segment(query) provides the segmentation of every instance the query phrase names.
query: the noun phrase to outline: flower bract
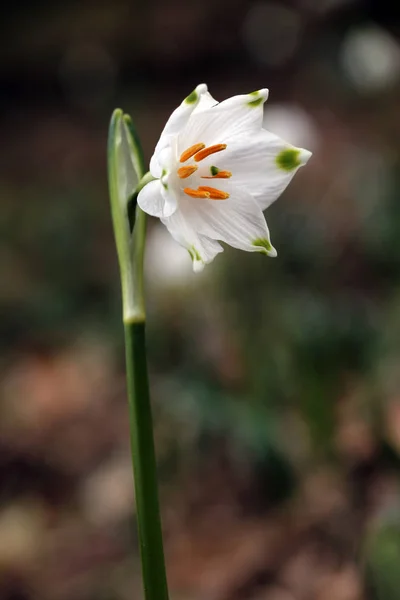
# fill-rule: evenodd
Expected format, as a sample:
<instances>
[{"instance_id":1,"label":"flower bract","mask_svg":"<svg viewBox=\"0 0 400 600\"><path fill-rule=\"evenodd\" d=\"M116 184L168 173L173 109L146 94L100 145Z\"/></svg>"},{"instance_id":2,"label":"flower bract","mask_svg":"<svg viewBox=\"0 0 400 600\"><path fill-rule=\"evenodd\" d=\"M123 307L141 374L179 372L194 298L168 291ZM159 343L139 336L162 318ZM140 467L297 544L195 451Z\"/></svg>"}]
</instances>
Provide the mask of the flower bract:
<instances>
[{"instance_id":1,"label":"flower bract","mask_svg":"<svg viewBox=\"0 0 400 600\"><path fill-rule=\"evenodd\" d=\"M276 250L271 244L269 231L263 213L282 193L298 169L307 162L311 154L308 150L295 147L262 128L263 106L268 96L268 89L262 89L249 94L235 96L219 103L209 93L205 84L200 84L171 115L162 133L150 162L150 173L155 179L146 185L138 194L138 203L143 211L160 219L176 241L187 249L192 258L194 271L200 271L223 249L220 242L245 251L258 251L276 257Z\"/></svg>"}]
</instances>

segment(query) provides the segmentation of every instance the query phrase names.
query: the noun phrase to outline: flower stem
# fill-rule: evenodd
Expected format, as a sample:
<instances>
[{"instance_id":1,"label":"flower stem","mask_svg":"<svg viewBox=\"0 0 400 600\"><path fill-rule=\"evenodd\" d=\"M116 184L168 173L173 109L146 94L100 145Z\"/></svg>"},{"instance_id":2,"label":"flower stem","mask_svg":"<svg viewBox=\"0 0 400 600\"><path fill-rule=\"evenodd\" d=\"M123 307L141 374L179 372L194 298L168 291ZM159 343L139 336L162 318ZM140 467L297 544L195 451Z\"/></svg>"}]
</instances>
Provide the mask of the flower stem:
<instances>
[{"instance_id":1,"label":"flower stem","mask_svg":"<svg viewBox=\"0 0 400 600\"><path fill-rule=\"evenodd\" d=\"M145 310L143 269L146 229L146 214L136 205L133 233L128 212L129 199L135 187L134 197L151 178L150 174L144 175L144 165L142 149L130 118L118 109L113 114L110 125L108 149L108 168L112 216L121 276L125 341L131 449L136 501L136 509L145 600L168 600L168 592L164 556L157 484L157 473L148 377L145 338Z\"/></svg>"},{"instance_id":2,"label":"flower stem","mask_svg":"<svg viewBox=\"0 0 400 600\"><path fill-rule=\"evenodd\" d=\"M137 206L132 242L132 259L133 285L132 294L134 310L131 317L124 317L127 382L130 426L131 449L135 487L138 530L142 565L142 572L145 600L168 600L168 594L157 483L157 471L153 431L152 413L150 400L145 337L145 310L143 269L146 229L146 214Z\"/></svg>"},{"instance_id":3,"label":"flower stem","mask_svg":"<svg viewBox=\"0 0 400 600\"><path fill-rule=\"evenodd\" d=\"M157 485L155 452L154 447L152 417L149 393L145 340L145 322L125 322L125 338L131 446L135 485L138 528L141 554L144 595L146 600L168 600L168 593L164 557Z\"/></svg>"}]
</instances>

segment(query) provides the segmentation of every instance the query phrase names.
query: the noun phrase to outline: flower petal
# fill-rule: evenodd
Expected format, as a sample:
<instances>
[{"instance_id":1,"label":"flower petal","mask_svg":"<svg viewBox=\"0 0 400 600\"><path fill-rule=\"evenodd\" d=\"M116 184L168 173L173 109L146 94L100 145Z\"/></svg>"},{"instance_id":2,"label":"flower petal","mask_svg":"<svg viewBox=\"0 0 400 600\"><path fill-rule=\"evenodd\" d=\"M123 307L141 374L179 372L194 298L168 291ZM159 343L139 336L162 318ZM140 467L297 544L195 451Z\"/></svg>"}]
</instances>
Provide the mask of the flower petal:
<instances>
[{"instance_id":1,"label":"flower petal","mask_svg":"<svg viewBox=\"0 0 400 600\"><path fill-rule=\"evenodd\" d=\"M148 183L139 193L137 201L141 209L149 215L161 218L162 217L168 217L176 211L177 207L177 201L175 195L171 192L169 188L164 188L167 184L158 179Z\"/></svg>"},{"instance_id":2,"label":"flower petal","mask_svg":"<svg viewBox=\"0 0 400 600\"><path fill-rule=\"evenodd\" d=\"M297 148L287 143L275 135L264 129L253 135L237 137L227 145L227 149L216 158L211 156L204 161L200 175L205 174L209 175L211 167L217 160L219 170L227 170L232 173L231 182L236 186L245 188L257 201L263 211L274 202L283 192L299 168L306 164L311 155L309 151L301 148Z\"/></svg>"},{"instance_id":3,"label":"flower petal","mask_svg":"<svg viewBox=\"0 0 400 600\"><path fill-rule=\"evenodd\" d=\"M263 105L268 96L268 89L263 89L250 94L234 96L214 106L193 113L182 132L180 132L178 140L178 152L182 152L186 148L201 141L207 145L219 143L227 143L232 137L257 131L262 127L263 111Z\"/></svg>"},{"instance_id":4,"label":"flower petal","mask_svg":"<svg viewBox=\"0 0 400 600\"><path fill-rule=\"evenodd\" d=\"M212 261L218 253L223 251L221 245L216 241L200 234L193 228L187 217L181 210L177 210L171 217L161 219L162 223L166 226L173 238L181 245L187 249L193 261L193 270L197 272L203 270L204 266Z\"/></svg>"},{"instance_id":5,"label":"flower petal","mask_svg":"<svg viewBox=\"0 0 400 600\"><path fill-rule=\"evenodd\" d=\"M184 99L180 106L173 111L162 132L150 162L150 171L153 176L159 178L163 167L159 160L159 153L168 145L171 136L177 135L185 126L196 107L198 106L203 95L207 93L207 88L206 84L199 84L192 93Z\"/></svg>"},{"instance_id":6,"label":"flower petal","mask_svg":"<svg viewBox=\"0 0 400 600\"><path fill-rule=\"evenodd\" d=\"M193 111L193 115L206 109L210 108L219 104L219 102L213 98L213 96L207 91L200 95L200 100L198 104L194 110Z\"/></svg>"},{"instance_id":7,"label":"flower petal","mask_svg":"<svg viewBox=\"0 0 400 600\"><path fill-rule=\"evenodd\" d=\"M229 182L220 180L216 187L230 194L229 198L222 200L193 199L188 197L178 199L180 210L194 231L211 239L222 241L236 248L248 251L255 251L262 252L271 256L276 256L276 249L271 245L269 231L263 214L257 203L247 191L241 188L237 188Z\"/></svg>"}]
</instances>

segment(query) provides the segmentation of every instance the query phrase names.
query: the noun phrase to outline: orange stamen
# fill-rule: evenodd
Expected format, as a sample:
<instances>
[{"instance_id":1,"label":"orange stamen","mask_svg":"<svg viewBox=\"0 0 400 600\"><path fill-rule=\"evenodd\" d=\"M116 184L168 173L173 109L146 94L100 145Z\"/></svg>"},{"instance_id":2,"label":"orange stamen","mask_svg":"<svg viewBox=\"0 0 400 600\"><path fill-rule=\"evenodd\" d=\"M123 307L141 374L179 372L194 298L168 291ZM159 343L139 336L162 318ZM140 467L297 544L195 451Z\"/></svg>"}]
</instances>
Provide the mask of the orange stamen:
<instances>
[{"instance_id":1,"label":"orange stamen","mask_svg":"<svg viewBox=\"0 0 400 600\"><path fill-rule=\"evenodd\" d=\"M208 176L202 176L202 178L207 179L216 179L220 178L225 179L230 178L232 175L232 173L228 171L219 171L216 175Z\"/></svg>"},{"instance_id":2,"label":"orange stamen","mask_svg":"<svg viewBox=\"0 0 400 600\"><path fill-rule=\"evenodd\" d=\"M179 178L183 179L188 177L194 173L197 169L198 167L195 165L187 165L189 166L184 166L179 168L177 172Z\"/></svg>"},{"instance_id":3,"label":"orange stamen","mask_svg":"<svg viewBox=\"0 0 400 600\"><path fill-rule=\"evenodd\" d=\"M191 197L196 198L208 199L211 197L209 192L205 190L199 190L201 189L196 190L189 188L184 188L184 193Z\"/></svg>"},{"instance_id":4,"label":"orange stamen","mask_svg":"<svg viewBox=\"0 0 400 600\"><path fill-rule=\"evenodd\" d=\"M198 190L209 194L210 199L217 200L223 200L228 199L230 195L227 193L216 188L205 186L199 186Z\"/></svg>"},{"instance_id":5,"label":"orange stamen","mask_svg":"<svg viewBox=\"0 0 400 600\"><path fill-rule=\"evenodd\" d=\"M225 149L226 149L227 145L225 144L218 144L207 147L201 150L195 154L194 159L197 162L202 160L211 154L219 152Z\"/></svg>"},{"instance_id":6,"label":"orange stamen","mask_svg":"<svg viewBox=\"0 0 400 600\"><path fill-rule=\"evenodd\" d=\"M181 154L180 159L181 164L190 158L204 148L205 148L205 144L203 143L199 143L190 147Z\"/></svg>"}]
</instances>

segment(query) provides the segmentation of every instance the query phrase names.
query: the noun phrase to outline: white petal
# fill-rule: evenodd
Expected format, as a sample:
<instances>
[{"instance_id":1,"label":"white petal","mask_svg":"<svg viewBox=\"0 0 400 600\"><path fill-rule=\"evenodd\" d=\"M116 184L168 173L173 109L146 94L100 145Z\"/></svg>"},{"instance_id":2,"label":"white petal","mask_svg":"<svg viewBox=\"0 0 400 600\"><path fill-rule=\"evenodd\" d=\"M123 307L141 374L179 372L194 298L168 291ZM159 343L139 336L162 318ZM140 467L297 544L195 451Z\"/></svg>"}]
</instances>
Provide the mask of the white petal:
<instances>
[{"instance_id":1,"label":"white petal","mask_svg":"<svg viewBox=\"0 0 400 600\"><path fill-rule=\"evenodd\" d=\"M208 91L202 94L201 94L199 103L193 111L193 115L204 110L212 107L217 105L218 101L214 99L212 95L211 95Z\"/></svg>"},{"instance_id":2,"label":"white petal","mask_svg":"<svg viewBox=\"0 0 400 600\"><path fill-rule=\"evenodd\" d=\"M179 107L174 110L166 124L157 144L152 158L150 162L150 172L155 177L159 177L162 169L162 164L158 156L161 150L167 146L170 140L170 136L177 135L185 126L195 108L199 105L202 96L207 93L207 88L206 84L199 84L191 94L185 98Z\"/></svg>"},{"instance_id":3,"label":"white petal","mask_svg":"<svg viewBox=\"0 0 400 600\"><path fill-rule=\"evenodd\" d=\"M246 190L233 186L230 182L220 180L218 187L229 193L230 197L226 200L196 199L186 197L179 200L179 207L186 220L197 233L214 240L220 240L236 248L248 251L255 251L262 252L271 256L276 256L276 250L271 246L269 231L263 214L257 203Z\"/></svg>"},{"instance_id":4,"label":"white petal","mask_svg":"<svg viewBox=\"0 0 400 600\"><path fill-rule=\"evenodd\" d=\"M164 146L157 151L152 157L150 161L150 172L153 177L160 178L167 172L174 168L174 154L176 150L176 139L174 136L166 135L163 141Z\"/></svg>"},{"instance_id":5,"label":"white petal","mask_svg":"<svg viewBox=\"0 0 400 600\"><path fill-rule=\"evenodd\" d=\"M150 160L149 170L152 176L156 178L160 178L162 173L163 168L158 159L160 153L158 151L157 155L153 154Z\"/></svg>"},{"instance_id":6,"label":"white petal","mask_svg":"<svg viewBox=\"0 0 400 600\"><path fill-rule=\"evenodd\" d=\"M139 193L137 201L141 209L149 215L157 217L168 217L176 211L177 207L177 203L175 195L170 190L166 190L161 180L150 181Z\"/></svg>"},{"instance_id":7,"label":"white petal","mask_svg":"<svg viewBox=\"0 0 400 600\"><path fill-rule=\"evenodd\" d=\"M160 219L167 228L175 240L181 245L187 249L193 261L193 269L197 272L203 270L204 266L212 261L217 254L223 251L223 249L218 242L200 234L194 229L184 214L181 210L177 210L171 217Z\"/></svg>"},{"instance_id":8,"label":"white petal","mask_svg":"<svg viewBox=\"0 0 400 600\"><path fill-rule=\"evenodd\" d=\"M185 127L179 134L178 143L178 153L182 152L190 146L200 142L209 145L220 143L227 143L234 136L252 133L259 130L262 126L263 110L263 105L268 96L268 89L263 89L251 94L234 96L216 105L192 114Z\"/></svg>"},{"instance_id":9,"label":"white petal","mask_svg":"<svg viewBox=\"0 0 400 600\"><path fill-rule=\"evenodd\" d=\"M310 151L300 148L296 148L266 130L262 130L252 136L238 137L231 141L226 150L218 155L208 157L202 166L201 174L209 173L210 166L216 164L220 170L227 170L232 173L231 182L236 186L244 187L257 201L263 211L274 202L283 192L299 168L307 162L311 155ZM207 180L209 185L213 185L214 181Z\"/></svg>"}]
</instances>

